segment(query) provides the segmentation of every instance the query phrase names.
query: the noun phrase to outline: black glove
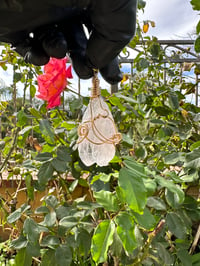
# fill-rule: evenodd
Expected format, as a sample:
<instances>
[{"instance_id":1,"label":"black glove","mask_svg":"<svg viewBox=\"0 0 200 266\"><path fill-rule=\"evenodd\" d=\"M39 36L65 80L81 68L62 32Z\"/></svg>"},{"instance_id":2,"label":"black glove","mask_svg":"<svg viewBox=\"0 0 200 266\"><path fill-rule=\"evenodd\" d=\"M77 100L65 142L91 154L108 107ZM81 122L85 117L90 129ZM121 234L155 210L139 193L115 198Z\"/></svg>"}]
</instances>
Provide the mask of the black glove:
<instances>
[{"instance_id":1,"label":"black glove","mask_svg":"<svg viewBox=\"0 0 200 266\"><path fill-rule=\"evenodd\" d=\"M121 80L121 75L116 57L133 36L135 28L136 4L136 0L104 0L66 1L58 0L34 1L34 6L30 0L20 5L16 0L5 1L18 4L14 6L6 6L5 2L1 5L2 0L0 0L0 24L0 40L11 43L16 46L16 50L24 57L26 61L38 65L42 65L47 63L50 56L60 58L64 57L67 51L69 52L75 70L80 78L90 78L93 74L93 68L99 69L104 79L113 84ZM87 41L82 24L86 25L90 32L90 37ZM30 31L34 33L33 39L29 35Z\"/></svg>"}]
</instances>

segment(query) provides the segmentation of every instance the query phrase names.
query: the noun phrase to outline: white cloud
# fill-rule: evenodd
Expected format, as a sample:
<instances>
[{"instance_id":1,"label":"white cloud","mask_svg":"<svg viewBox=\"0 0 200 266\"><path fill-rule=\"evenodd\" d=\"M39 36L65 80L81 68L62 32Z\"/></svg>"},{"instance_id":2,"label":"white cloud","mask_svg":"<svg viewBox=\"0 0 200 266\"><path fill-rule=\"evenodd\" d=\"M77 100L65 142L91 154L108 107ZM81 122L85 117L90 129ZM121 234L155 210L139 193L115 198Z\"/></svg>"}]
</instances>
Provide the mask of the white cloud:
<instances>
[{"instance_id":1,"label":"white cloud","mask_svg":"<svg viewBox=\"0 0 200 266\"><path fill-rule=\"evenodd\" d=\"M200 18L197 12L193 10L189 0L147 0L144 15L141 11L138 17L141 22L144 20L153 20L156 24L156 28L150 28L148 34L158 37L160 39L180 39L187 36L190 33L194 32L196 24Z\"/></svg>"}]
</instances>

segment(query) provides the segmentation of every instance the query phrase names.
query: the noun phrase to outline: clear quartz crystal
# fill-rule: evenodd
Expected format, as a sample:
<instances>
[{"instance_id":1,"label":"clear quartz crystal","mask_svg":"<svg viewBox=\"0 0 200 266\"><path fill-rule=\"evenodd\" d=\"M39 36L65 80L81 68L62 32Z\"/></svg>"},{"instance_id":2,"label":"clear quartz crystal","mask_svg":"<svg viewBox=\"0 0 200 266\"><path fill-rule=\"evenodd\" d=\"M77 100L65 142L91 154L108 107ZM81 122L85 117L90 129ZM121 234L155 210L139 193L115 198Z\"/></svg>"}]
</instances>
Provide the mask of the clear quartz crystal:
<instances>
[{"instance_id":1,"label":"clear quartz crystal","mask_svg":"<svg viewBox=\"0 0 200 266\"><path fill-rule=\"evenodd\" d=\"M109 161L114 157L115 153L115 146L120 140L114 141L115 137L121 135L117 132L112 115L107 105L103 100L102 97L97 97L95 98L91 98L90 102L83 116L82 122L79 128L79 132L78 147L79 155L83 163L87 166L89 166L95 163L100 166L104 166L108 165Z\"/></svg>"}]
</instances>

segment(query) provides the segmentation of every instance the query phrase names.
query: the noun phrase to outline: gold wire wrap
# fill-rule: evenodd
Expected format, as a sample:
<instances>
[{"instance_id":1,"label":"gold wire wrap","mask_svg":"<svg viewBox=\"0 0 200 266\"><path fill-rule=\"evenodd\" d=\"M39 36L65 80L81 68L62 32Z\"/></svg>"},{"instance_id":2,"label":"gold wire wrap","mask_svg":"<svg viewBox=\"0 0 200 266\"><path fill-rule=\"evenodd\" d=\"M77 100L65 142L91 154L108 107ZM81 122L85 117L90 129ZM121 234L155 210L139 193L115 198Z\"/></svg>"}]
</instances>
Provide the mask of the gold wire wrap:
<instances>
[{"instance_id":1,"label":"gold wire wrap","mask_svg":"<svg viewBox=\"0 0 200 266\"><path fill-rule=\"evenodd\" d=\"M93 84L91 92L91 98L95 98L100 96L101 92L100 89L100 85L99 87L100 83L98 77L98 76L97 72L94 72L94 75L92 79L92 86Z\"/></svg>"},{"instance_id":2,"label":"gold wire wrap","mask_svg":"<svg viewBox=\"0 0 200 266\"><path fill-rule=\"evenodd\" d=\"M86 138L90 143L97 145L101 145L105 143L110 144L116 145L120 142L122 138L120 133L118 132L114 121L112 117L109 113L109 111L102 106L102 100L100 96L100 83L98 77L98 72L94 70L94 76L92 80L92 84L91 95L89 106L90 110L90 120L86 121L83 122L78 128L78 134L79 138L77 142L77 144L81 144ZM114 129L114 133L112 136L108 138L101 133L100 128L97 128L96 124L94 123L101 118L108 119L111 123ZM98 115L94 116L94 113L92 101L97 98L100 108L100 113L99 111ZM98 139L98 143L92 140L88 137L90 131L91 132L92 132L94 136ZM109 126L109 121L108 123L108 128Z\"/></svg>"}]
</instances>

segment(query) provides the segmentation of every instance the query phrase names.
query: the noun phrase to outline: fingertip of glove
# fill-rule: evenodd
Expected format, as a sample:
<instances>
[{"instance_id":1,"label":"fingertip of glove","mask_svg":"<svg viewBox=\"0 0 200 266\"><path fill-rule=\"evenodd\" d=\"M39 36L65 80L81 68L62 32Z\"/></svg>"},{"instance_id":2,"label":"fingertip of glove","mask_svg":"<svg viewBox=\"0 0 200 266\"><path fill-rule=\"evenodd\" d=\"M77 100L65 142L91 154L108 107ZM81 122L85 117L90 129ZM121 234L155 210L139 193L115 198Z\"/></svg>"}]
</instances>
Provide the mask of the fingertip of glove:
<instances>
[{"instance_id":1,"label":"fingertip of glove","mask_svg":"<svg viewBox=\"0 0 200 266\"><path fill-rule=\"evenodd\" d=\"M100 69L100 72L102 76L108 83L112 85L116 84L122 80L123 78L123 76L119 68L118 61L116 58L115 59L108 64L108 65L103 68Z\"/></svg>"},{"instance_id":2,"label":"fingertip of glove","mask_svg":"<svg viewBox=\"0 0 200 266\"><path fill-rule=\"evenodd\" d=\"M48 56L53 57L60 59L65 57L67 52L67 43L65 39L64 38L60 39L52 40L49 42L45 40L43 42L43 48L47 54Z\"/></svg>"},{"instance_id":3,"label":"fingertip of glove","mask_svg":"<svg viewBox=\"0 0 200 266\"><path fill-rule=\"evenodd\" d=\"M55 30L57 29L54 29L51 30L51 32L49 28L46 32L42 33L38 36L38 39L42 42L42 46L46 54L50 57L54 57L60 59L66 56L67 51L68 47L66 39L62 32Z\"/></svg>"},{"instance_id":4,"label":"fingertip of glove","mask_svg":"<svg viewBox=\"0 0 200 266\"><path fill-rule=\"evenodd\" d=\"M76 73L80 79L89 79L94 76L93 70L86 67L80 69L79 67L73 65L73 67Z\"/></svg>"},{"instance_id":5,"label":"fingertip of glove","mask_svg":"<svg viewBox=\"0 0 200 266\"><path fill-rule=\"evenodd\" d=\"M36 52L32 51L28 51L25 55L24 57L24 61L27 63L33 64L33 65L37 66L41 66L47 64L49 61L50 57L44 54L39 54Z\"/></svg>"},{"instance_id":6,"label":"fingertip of glove","mask_svg":"<svg viewBox=\"0 0 200 266\"><path fill-rule=\"evenodd\" d=\"M108 75L108 74L101 71L100 72L105 81L112 85L114 85L120 82L123 78L123 77L122 73L120 73L116 75Z\"/></svg>"},{"instance_id":7,"label":"fingertip of glove","mask_svg":"<svg viewBox=\"0 0 200 266\"><path fill-rule=\"evenodd\" d=\"M93 70L90 66L88 66L87 60L85 56L84 56L80 53L71 53L70 56L72 61L73 67L75 71L79 78L84 79L88 79L92 77L94 75Z\"/></svg>"}]
</instances>

